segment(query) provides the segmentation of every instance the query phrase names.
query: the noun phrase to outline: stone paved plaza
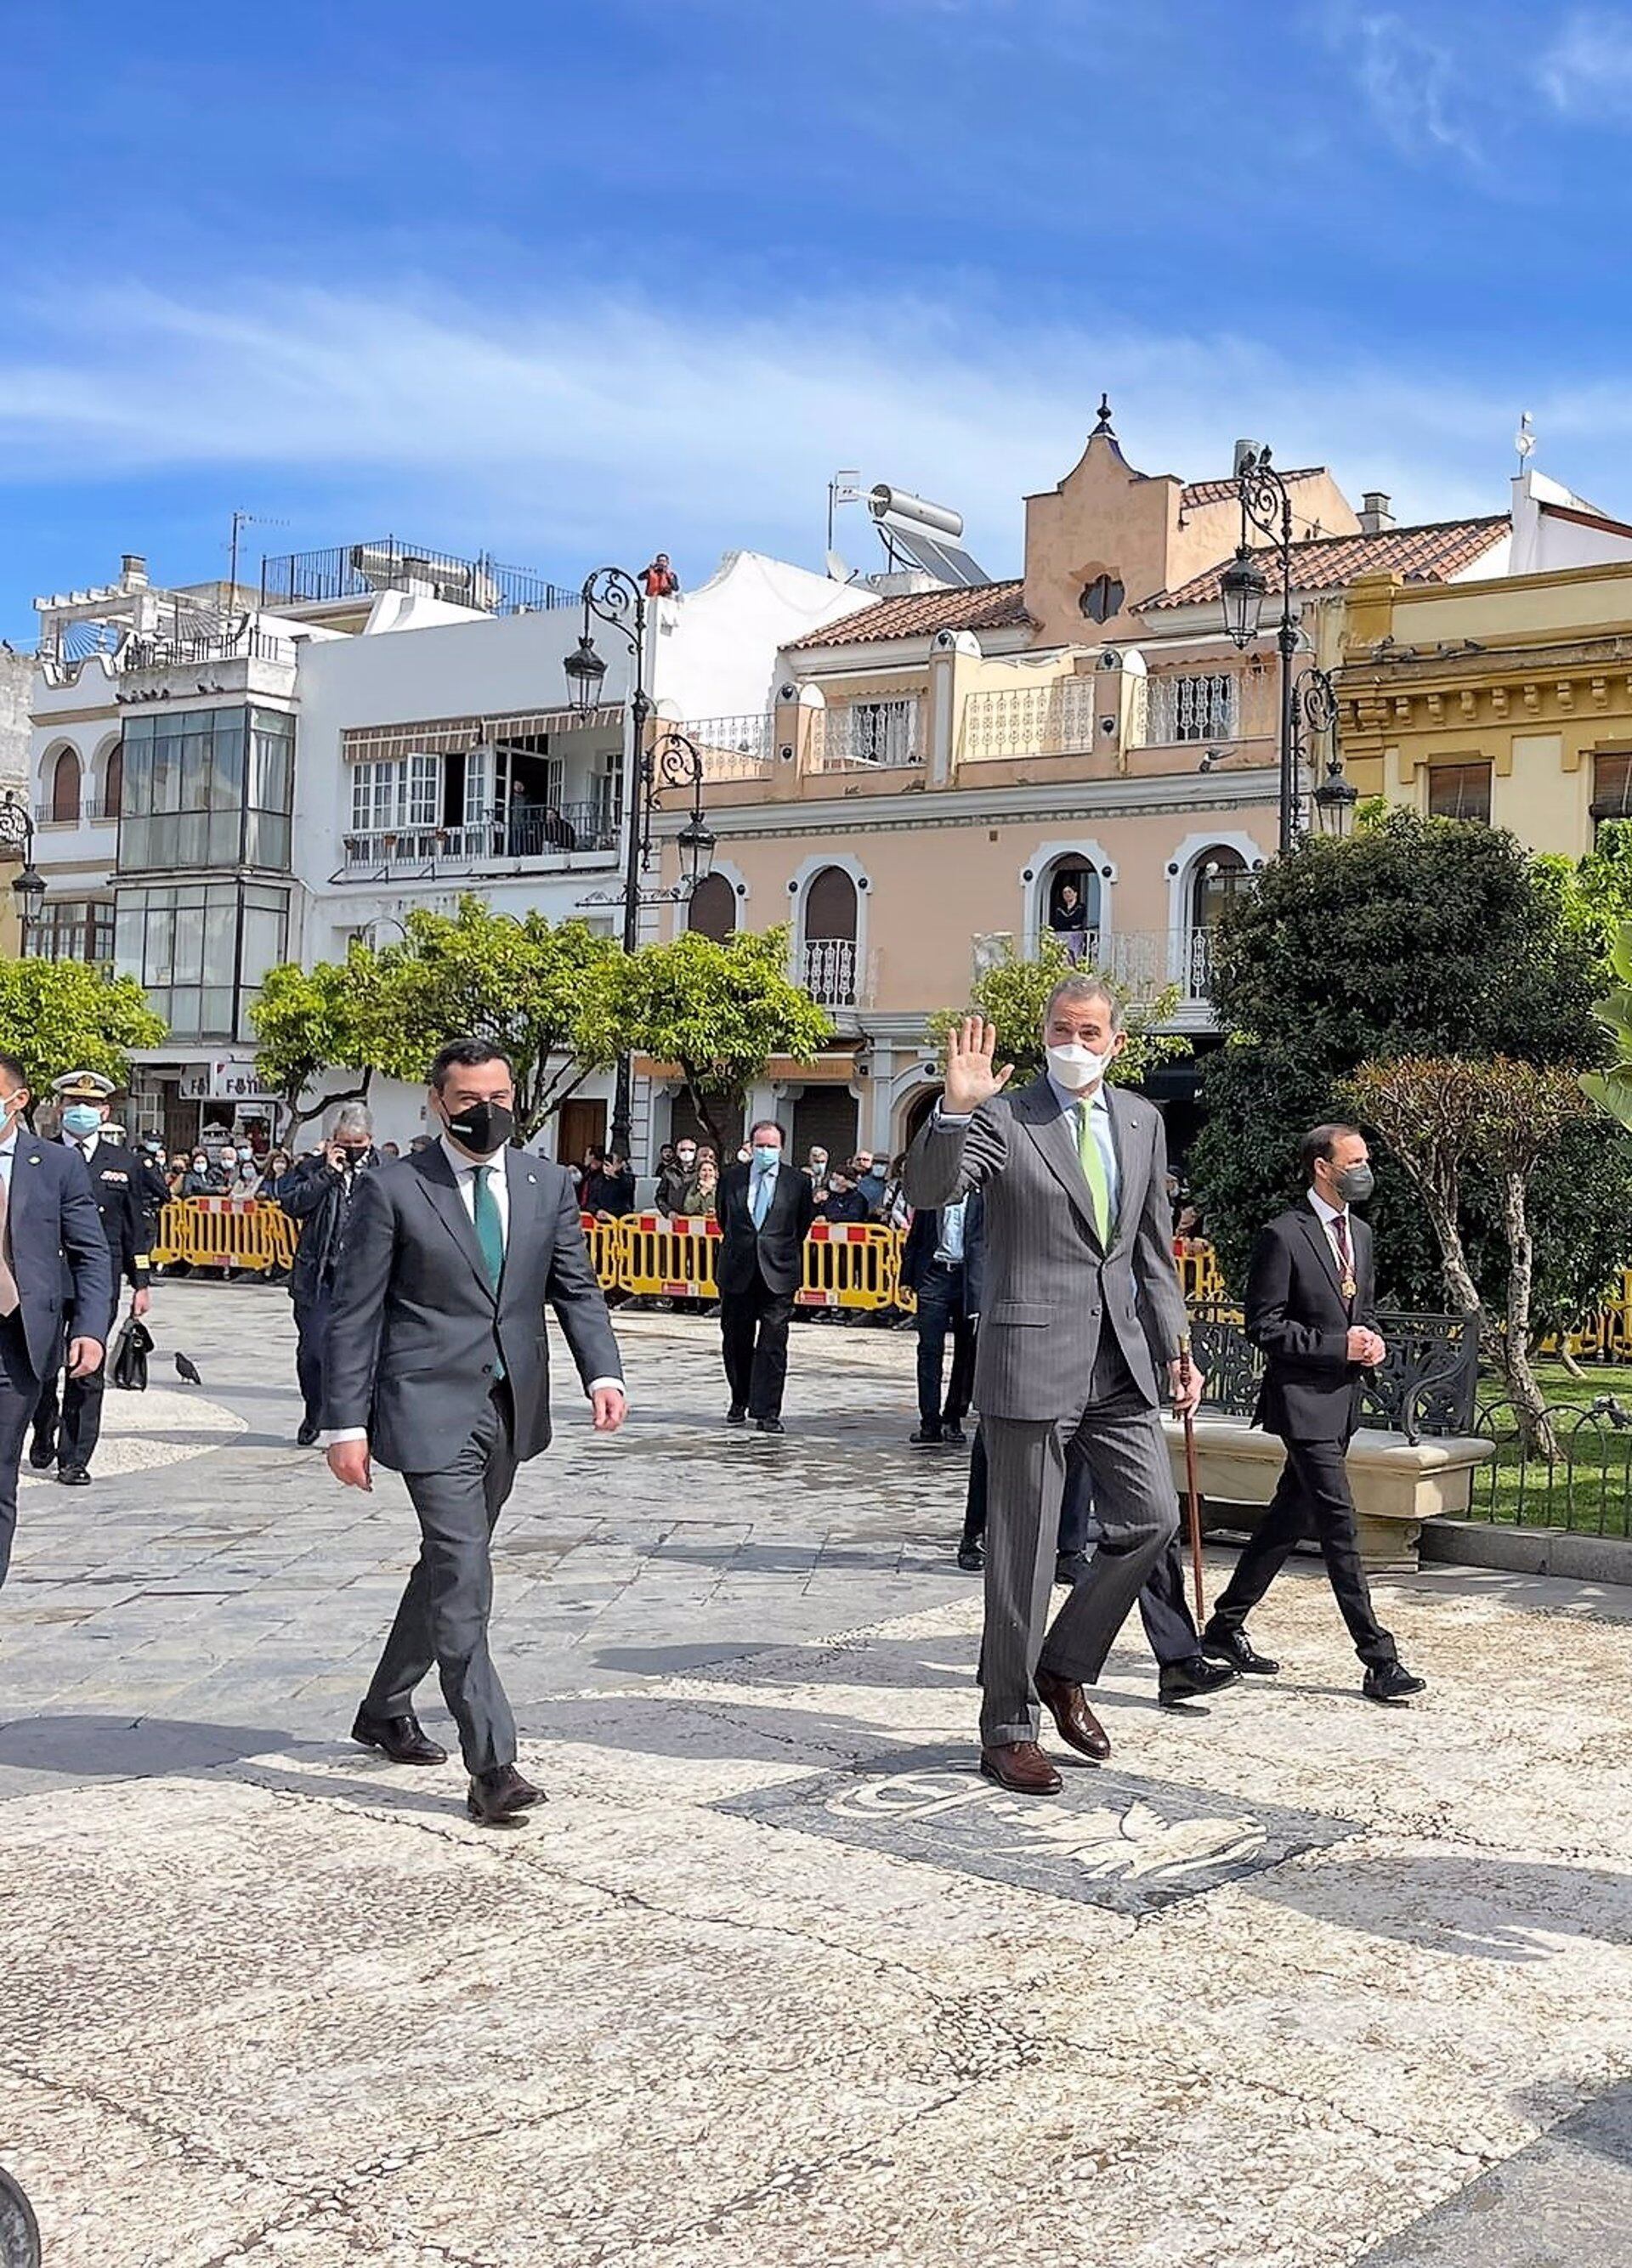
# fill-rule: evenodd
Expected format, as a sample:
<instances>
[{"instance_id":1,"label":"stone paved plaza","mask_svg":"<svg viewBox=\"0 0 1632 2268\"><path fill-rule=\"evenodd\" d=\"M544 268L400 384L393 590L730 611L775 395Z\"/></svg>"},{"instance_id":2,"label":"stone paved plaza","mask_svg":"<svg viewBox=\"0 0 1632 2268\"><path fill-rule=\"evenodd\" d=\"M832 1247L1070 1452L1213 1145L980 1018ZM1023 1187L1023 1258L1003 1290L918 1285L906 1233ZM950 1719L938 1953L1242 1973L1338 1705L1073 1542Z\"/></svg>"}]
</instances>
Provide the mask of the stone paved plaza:
<instances>
[{"instance_id":1,"label":"stone paved plaza","mask_svg":"<svg viewBox=\"0 0 1632 2268\"><path fill-rule=\"evenodd\" d=\"M1632 1595L1443 1569L1385 1586L1387 1615L1432 1690L1409 1713L1369 1709L1318 1572L1297 1568L1254 1626L1287 1668L1189 1714L1160 1713L1136 1624L1114 1657L1106 1702L1113 1766L1073 1770L1052 1803L1006 1800L971 1771L977 1587L951 1566L963 1466L909 1450L911 1341L899 1334L813 1325L796 1333L786 1441L725 1433L713 1328L700 1318L639 1317L624 1329L635 1409L623 1438L596 1441L573 1401L555 1450L526 1472L499 1536L497 1650L549 1808L508 1836L466 1822L460 1771L396 1771L343 1739L413 1547L401 1484L346 1496L299 1449L287 1301L273 1289L166 1284L157 1292L158 1390L111 1400L110 1443L93 1491L26 1482L16 1572L0 1602L0 1922L5 1955L0 2154L36 2199L49 2268L398 2268L436 2261L491 2268L975 2268L1030 2259L1060 2268L1509 2268L1625 2261L1632 2218ZM205 1384L180 1388L167 1359L183 1347Z\"/></svg>"}]
</instances>

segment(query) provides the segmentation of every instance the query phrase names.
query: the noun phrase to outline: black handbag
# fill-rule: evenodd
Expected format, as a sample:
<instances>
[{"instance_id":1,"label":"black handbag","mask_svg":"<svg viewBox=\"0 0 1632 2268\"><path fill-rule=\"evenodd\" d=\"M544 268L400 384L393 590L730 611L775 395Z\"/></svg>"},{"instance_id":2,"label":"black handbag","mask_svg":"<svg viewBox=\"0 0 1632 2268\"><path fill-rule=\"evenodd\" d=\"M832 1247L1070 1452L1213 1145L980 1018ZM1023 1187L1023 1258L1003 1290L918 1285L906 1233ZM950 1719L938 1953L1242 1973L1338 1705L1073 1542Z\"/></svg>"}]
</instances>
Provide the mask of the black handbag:
<instances>
[{"instance_id":1,"label":"black handbag","mask_svg":"<svg viewBox=\"0 0 1632 2268\"><path fill-rule=\"evenodd\" d=\"M109 1366L109 1376L114 1388L137 1392L146 1390L148 1383L148 1358L156 1344L144 1323L133 1315L128 1317L116 1339Z\"/></svg>"}]
</instances>

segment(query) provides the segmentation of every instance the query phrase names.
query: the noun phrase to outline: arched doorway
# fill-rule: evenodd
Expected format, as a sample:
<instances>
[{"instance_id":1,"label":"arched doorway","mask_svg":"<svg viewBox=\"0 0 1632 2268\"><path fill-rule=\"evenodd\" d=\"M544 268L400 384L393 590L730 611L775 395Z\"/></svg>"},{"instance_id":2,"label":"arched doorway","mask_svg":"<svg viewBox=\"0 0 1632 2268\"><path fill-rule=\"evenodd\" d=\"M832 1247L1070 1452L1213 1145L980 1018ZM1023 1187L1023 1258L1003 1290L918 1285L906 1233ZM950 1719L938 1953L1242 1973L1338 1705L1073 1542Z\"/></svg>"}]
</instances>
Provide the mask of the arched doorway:
<instances>
[{"instance_id":1,"label":"arched doorway","mask_svg":"<svg viewBox=\"0 0 1632 2268\"><path fill-rule=\"evenodd\" d=\"M1102 914L1101 877L1096 865L1082 854L1066 853L1054 859L1045 873L1039 899L1043 932L1060 945L1074 964L1091 962L1097 959Z\"/></svg>"},{"instance_id":2,"label":"arched doorway","mask_svg":"<svg viewBox=\"0 0 1632 2268\"><path fill-rule=\"evenodd\" d=\"M56 758L52 777L51 795L51 819L55 823L76 824L79 821L81 804L81 767L78 753L73 748L63 748Z\"/></svg>"},{"instance_id":3,"label":"arched doorway","mask_svg":"<svg viewBox=\"0 0 1632 2268\"><path fill-rule=\"evenodd\" d=\"M1251 885L1251 874L1244 856L1231 846L1220 844L1205 849L1193 863L1190 885L1185 968L1179 972L1187 997L1199 998L1206 993L1211 977L1214 934L1226 906Z\"/></svg>"},{"instance_id":4,"label":"arched doorway","mask_svg":"<svg viewBox=\"0 0 1632 2268\"><path fill-rule=\"evenodd\" d=\"M735 932L735 895L731 882L723 874L713 873L698 884L687 904L686 927L688 931L723 943Z\"/></svg>"},{"instance_id":5,"label":"arched doorway","mask_svg":"<svg viewBox=\"0 0 1632 2268\"><path fill-rule=\"evenodd\" d=\"M115 742L108 753L105 772L102 812L104 817L118 817L122 809L122 740Z\"/></svg>"},{"instance_id":6,"label":"arched doorway","mask_svg":"<svg viewBox=\"0 0 1632 2268\"><path fill-rule=\"evenodd\" d=\"M853 1006L857 995L858 894L853 878L840 866L824 866L811 878L805 894L802 925L801 980L812 998L825 1006Z\"/></svg>"}]
</instances>

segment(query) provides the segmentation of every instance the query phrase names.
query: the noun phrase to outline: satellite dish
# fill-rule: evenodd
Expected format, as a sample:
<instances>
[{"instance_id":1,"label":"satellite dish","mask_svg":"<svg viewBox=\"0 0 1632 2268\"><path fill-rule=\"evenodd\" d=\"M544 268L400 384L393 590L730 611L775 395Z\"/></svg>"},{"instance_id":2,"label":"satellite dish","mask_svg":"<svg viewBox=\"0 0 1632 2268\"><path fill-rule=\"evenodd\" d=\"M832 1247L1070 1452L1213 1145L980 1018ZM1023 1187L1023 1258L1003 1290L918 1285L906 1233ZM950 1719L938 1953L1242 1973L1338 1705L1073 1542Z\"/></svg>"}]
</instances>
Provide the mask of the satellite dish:
<instances>
[{"instance_id":1,"label":"satellite dish","mask_svg":"<svg viewBox=\"0 0 1632 2268\"><path fill-rule=\"evenodd\" d=\"M825 569L829 578L842 584L846 584L854 579L853 572L838 552L831 549L825 552Z\"/></svg>"}]
</instances>

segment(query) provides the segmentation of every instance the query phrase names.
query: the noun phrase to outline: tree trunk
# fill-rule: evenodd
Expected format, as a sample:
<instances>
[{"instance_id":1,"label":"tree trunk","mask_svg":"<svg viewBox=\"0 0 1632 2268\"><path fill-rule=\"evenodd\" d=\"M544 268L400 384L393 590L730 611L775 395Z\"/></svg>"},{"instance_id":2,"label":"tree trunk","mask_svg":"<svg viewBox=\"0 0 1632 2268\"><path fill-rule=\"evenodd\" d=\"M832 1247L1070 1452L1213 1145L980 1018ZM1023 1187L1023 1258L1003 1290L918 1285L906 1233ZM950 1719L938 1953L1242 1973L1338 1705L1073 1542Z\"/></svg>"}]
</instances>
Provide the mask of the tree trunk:
<instances>
[{"instance_id":1,"label":"tree trunk","mask_svg":"<svg viewBox=\"0 0 1632 2268\"><path fill-rule=\"evenodd\" d=\"M1481 1303L1477 1287L1469 1268L1458 1222L1458 1193L1453 1185L1439 1188L1428 1179L1414 1176L1442 1256L1442 1270L1449 1300L1455 1311L1468 1314L1477 1310Z\"/></svg>"},{"instance_id":2,"label":"tree trunk","mask_svg":"<svg viewBox=\"0 0 1632 2268\"><path fill-rule=\"evenodd\" d=\"M1530 1359L1531 1310L1533 1274L1533 1244L1527 1220L1526 1174L1510 1169L1503 1175L1503 1215L1510 1260L1504 1329L1501 1350L1502 1366L1525 1447L1553 1464L1560 1461L1559 1442Z\"/></svg>"},{"instance_id":3,"label":"tree trunk","mask_svg":"<svg viewBox=\"0 0 1632 2268\"><path fill-rule=\"evenodd\" d=\"M728 1160L725 1153L725 1141L721 1123L715 1116L707 1094L700 1085L692 1066L683 1060L681 1066L689 1096L698 1117L710 1137L722 1174L734 1159Z\"/></svg>"},{"instance_id":4,"label":"tree trunk","mask_svg":"<svg viewBox=\"0 0 1632 2268\"><path fill-rule=\"evenodd\" d=\"M291 1146L299 1128L321 1116L326 1110L336 1104L367 1100L373 1073L371 1068L363 1071L359 1084L353 1087L323 1096L311 1108L302 1110L299 1106L299 1094L304 1090L306 1082L302 1081L300 1089L292 1097L286 1093L282 1101L289 1115L287 1132L283 1138Z\"/></svg>"}]
</instances>

